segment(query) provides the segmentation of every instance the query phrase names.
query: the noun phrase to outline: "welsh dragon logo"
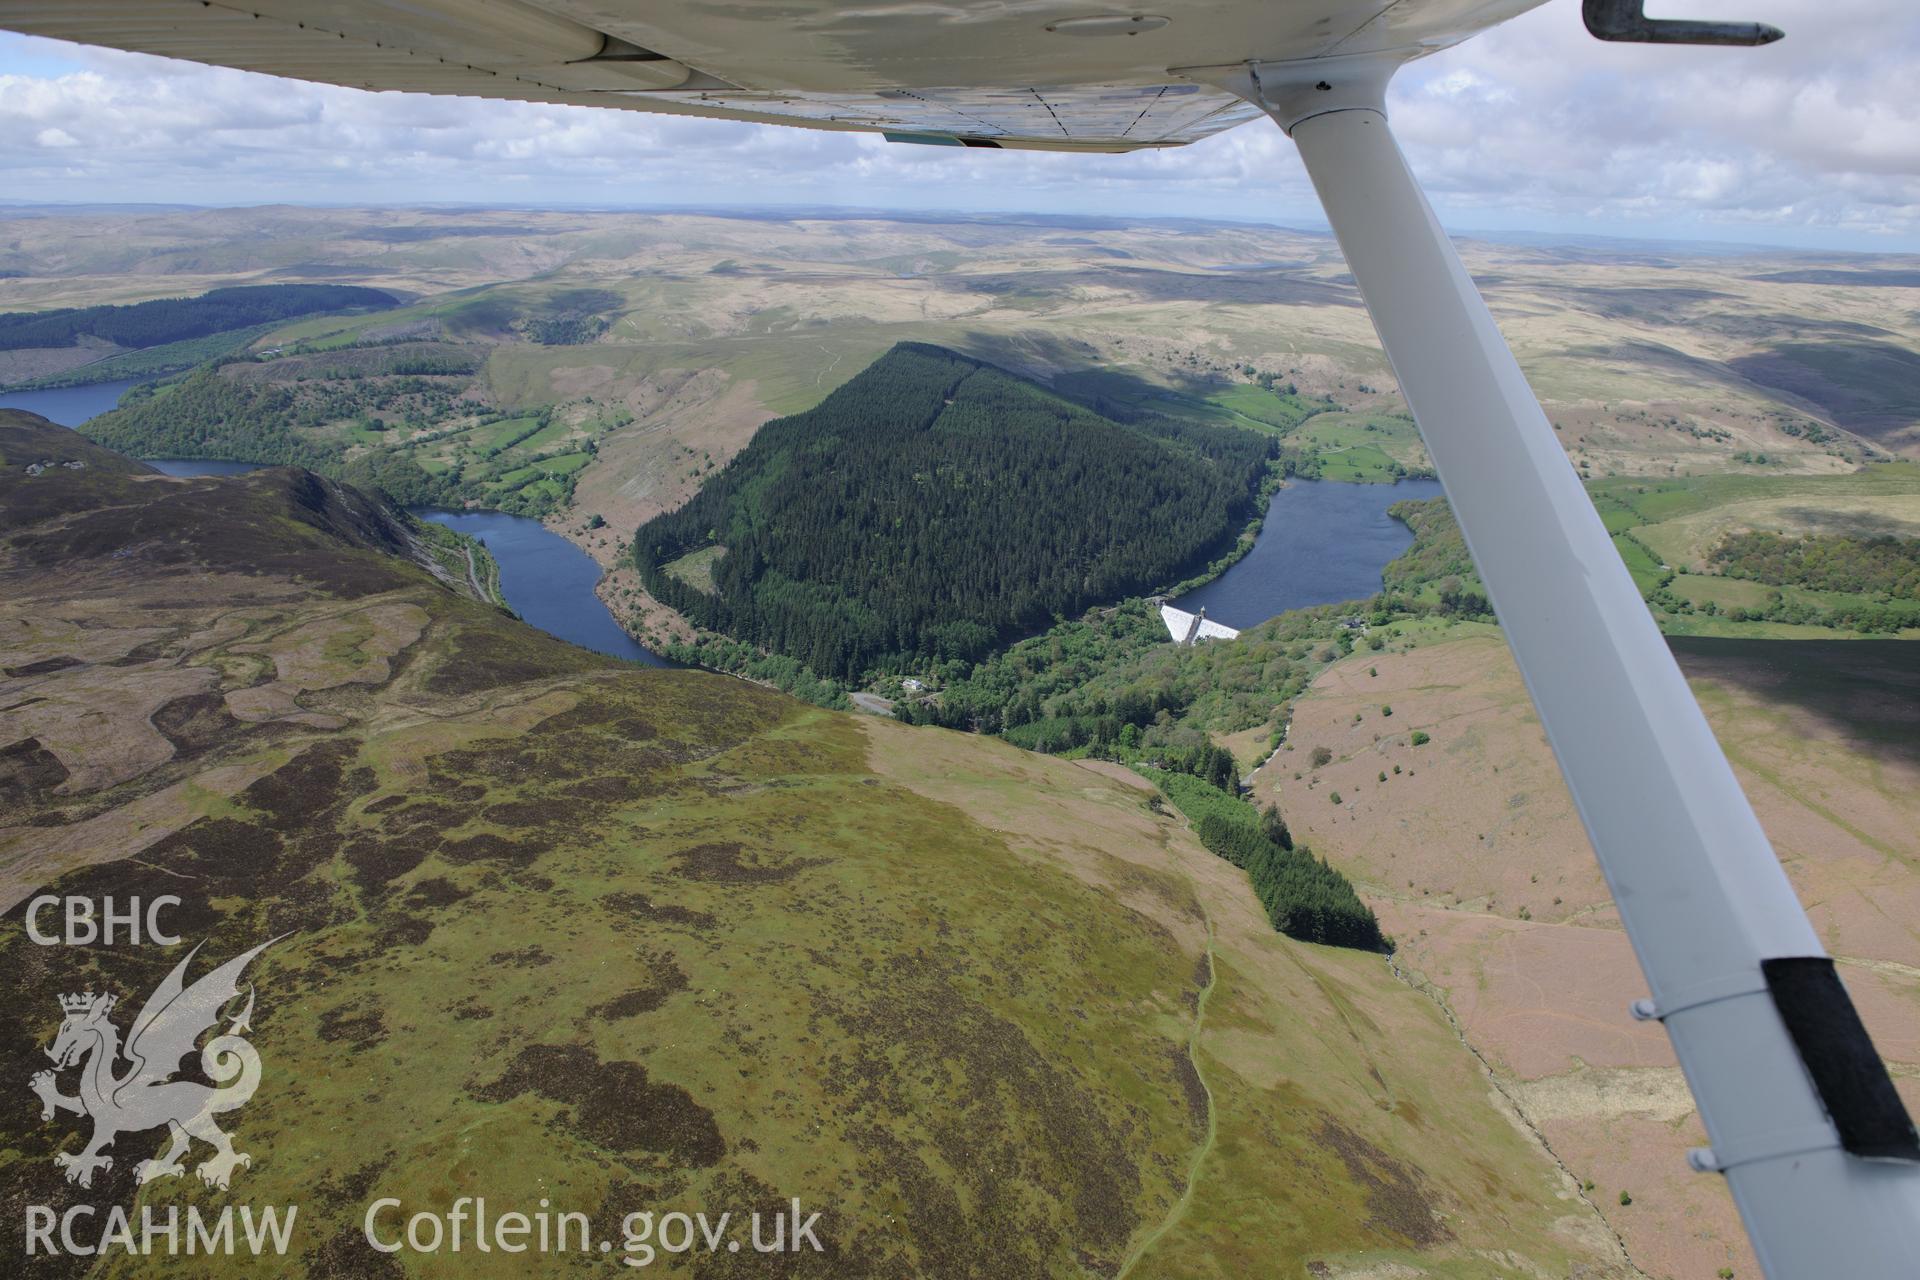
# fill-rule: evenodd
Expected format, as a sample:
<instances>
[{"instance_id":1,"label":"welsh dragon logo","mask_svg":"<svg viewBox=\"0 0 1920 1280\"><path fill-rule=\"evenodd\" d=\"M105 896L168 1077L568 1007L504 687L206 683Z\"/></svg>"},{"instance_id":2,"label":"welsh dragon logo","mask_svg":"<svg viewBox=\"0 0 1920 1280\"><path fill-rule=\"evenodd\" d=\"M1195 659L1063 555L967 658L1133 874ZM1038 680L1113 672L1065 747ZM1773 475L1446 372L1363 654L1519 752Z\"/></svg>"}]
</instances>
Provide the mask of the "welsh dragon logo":
<instances>
[{"instance_id":1,"label":"welsh dragon logo","mask_svg":"<svg viewBox=\"0 0 1920 1280\"><path fill-rule=\"evenodd\" d=\"M88 993L60 997L65 1018L48 1053L56 1067L34 1074L29 1085L41 1100L43 1121L63 1110L92 1118L95 1127L90 1140L80 1154L60 1153L53 1158L69 1181L88 1188L97 1169L112 1168L113 1157L101 1153L120 1136L167 1126L171 1141L164 1155L139 1162L135 1174L140 1183L185 1172L181 1159L196 1138L215 1150L196 1170L203 1183L225 1190L238 1168L251 1166L251 1156L237 1151L214 1117L241 1108L254 1094L261 1076L260 1057L241 1033L248 1031L255 997L249 983L245 1007L200 1052L201 1069L214 1085L173 1078L203 1032L219 1023L221 1009L240 994L239 978L249 963L277 939L273 939L223 964L187 987L183 974L200 947L196 946L155 989L133 1021L123 1048L120 1030L110 1019L117 997ZM56 1073L80 1066L79 1092L74 1097L60 1093Z\"/></svg>"}]
</instances>

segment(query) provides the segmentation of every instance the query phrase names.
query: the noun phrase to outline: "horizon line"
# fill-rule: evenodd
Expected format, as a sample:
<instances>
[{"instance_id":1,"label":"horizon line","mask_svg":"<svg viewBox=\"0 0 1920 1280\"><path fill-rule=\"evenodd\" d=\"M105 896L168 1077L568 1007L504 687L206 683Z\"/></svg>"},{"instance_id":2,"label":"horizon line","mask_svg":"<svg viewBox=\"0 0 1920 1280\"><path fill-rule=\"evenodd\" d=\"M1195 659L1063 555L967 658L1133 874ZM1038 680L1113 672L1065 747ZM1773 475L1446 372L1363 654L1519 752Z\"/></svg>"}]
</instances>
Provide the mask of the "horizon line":
<instances>
[{"instance_id":1,"label":"horizon line","mask_svg":"<svg viewBox=\"0 0 1920 1280\"><path fill-rule=\"evenodd\" d=\"M801 216L932 222L1029 220L1119 231L1129 226L1183 224L1223 227L1257 227L1332 240L1332 232L1324 222L1217 215L1210 217L1174 214L1099 214L1016 209L978 210L807 202L779 203L572 202L390 201L330 201L266 200L204 203L160 200L39 200L0 197L0 217L17 210L246 211L279 208L346 211L363 211L689 214L722 217L778 215L785 221ZM1719 256L1748 252L1851 258L1876 257L1920 257L1920 251L1817 248L1774 242L1671 235L1625 236L1591 232L1540 229L1458 227L1447 231L1454 238L1537 247L1610 245L1664 249L1689 248Z\"/></svg>"}]
</instances>

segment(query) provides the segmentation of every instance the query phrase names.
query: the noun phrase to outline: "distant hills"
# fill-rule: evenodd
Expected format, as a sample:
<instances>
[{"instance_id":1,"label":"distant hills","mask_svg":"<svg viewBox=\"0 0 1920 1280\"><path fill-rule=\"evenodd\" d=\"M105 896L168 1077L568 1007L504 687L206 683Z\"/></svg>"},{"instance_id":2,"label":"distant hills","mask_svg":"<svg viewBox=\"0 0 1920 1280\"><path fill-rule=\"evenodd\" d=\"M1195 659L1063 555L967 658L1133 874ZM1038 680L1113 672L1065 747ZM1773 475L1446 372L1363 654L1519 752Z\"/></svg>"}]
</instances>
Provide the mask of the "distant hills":
<instances>
[{"instance_id":1,"label":"distant hills","mask_svg":"<svg viewBox=\"0 0 1920 1280\"><path fill-rule=\"evenodd\" d=\"M1128 426L1113 422L1001 369L939 347L902 342L809 411L772 422L687 505L640 527L634 554L649 591L704 626L797 658L822 675L850 676L891 661L978 657L1001 641L1102 601L1172 582L1203 561L1243 525L1276 444L1252 432L1146 417Z\"/></svg>"}]
</instances>

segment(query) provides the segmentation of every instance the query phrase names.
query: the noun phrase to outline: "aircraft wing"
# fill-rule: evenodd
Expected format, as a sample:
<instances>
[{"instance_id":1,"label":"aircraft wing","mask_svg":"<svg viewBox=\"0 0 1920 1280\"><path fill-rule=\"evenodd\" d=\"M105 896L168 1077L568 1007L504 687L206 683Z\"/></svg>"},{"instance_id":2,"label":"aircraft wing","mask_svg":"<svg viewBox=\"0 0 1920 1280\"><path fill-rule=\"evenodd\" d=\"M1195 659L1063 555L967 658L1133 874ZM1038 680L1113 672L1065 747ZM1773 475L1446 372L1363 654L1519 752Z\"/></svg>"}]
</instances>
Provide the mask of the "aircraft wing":
<instances>
[{"instance_id":1,"label":"aircraft wing","mask_svg":"<svg viewBox=\"0 0 1920 1280\"><path fill-rule=\"evenodd\" d=\"M1255 118L1260 111L1219 88L1183 79L1171 69L1395 51L1409 57L1443 48L1543 2L1539 0L1159 0L1152 10L1103 10L1082 0L884 0L849 4L820 0L0 0L0 29L358 88L584 105L884 134L897 141L983 147L1114 152L1184 145Z\"/></svg>"}]
</instances>

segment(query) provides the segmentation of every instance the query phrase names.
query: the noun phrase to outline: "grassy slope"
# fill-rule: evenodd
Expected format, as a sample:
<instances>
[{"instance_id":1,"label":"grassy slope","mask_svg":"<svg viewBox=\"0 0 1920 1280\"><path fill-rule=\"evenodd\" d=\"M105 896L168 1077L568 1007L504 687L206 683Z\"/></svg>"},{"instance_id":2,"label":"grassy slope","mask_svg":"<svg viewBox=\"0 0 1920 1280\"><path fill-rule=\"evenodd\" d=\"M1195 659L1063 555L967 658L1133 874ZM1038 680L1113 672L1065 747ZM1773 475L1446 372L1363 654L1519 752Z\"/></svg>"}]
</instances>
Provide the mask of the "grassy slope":
<instances>
[{"instance_id":1,"label":"grassy slope","mask_svg":"<svg viewBox=\"0 0 1920 1280\"><path fill-rule=\"evenodd\" d=\"M1295 704L1291 741L1259 775L1258 800L1278 799L1296 833L1360 880L1403 947L1401 962L1444 1001L1519 1105L1581 1176L1598 1181L1596 1200L1650 1274L1710 1274L1725 1264L1746 1275L1753 1267L1723 1191L1687 1174L1675 1155L1695 1128L1690 1100L1658 1034L1622 1024L1619 1002L1641 987L1606 893L1496 628L1431 619L1382 627L1385 652L1364 651L1319 673L1311 692ZM1920 1048L1911 977L1920 967L1911 921L1920 908L1913 767L1913 646L1816 628L1715 621L1743 638L1676 637L1674 644L1830 945L1853 962L1848 976L1885 1053L1907 1074ZM1880 533L1903 518L1913 490L1911 467L1897 464L1842 477L1729 477L1600 483L1595 490L1624 555L1650 586L1660 571L1638 536L1756 524ZM1244 667L1266 640L1258 631L1236 644L1189 652L1214 668L1207 687L1275 706L1284 697L1271 670L1246 687L1225 674ZM1765 592L1740 580L1682 575L1684 590ZM1132 669L1118 662L1081 679L1092 688ZM1827 643L1782 645L1760 638L1793 630ZM1264 759L1265 730L1228 744ZM1316 771L1307 762L1315 746L1333 749L1333 763ZM1433 735L1427 746L1411 745L1414 729ZM1622 1189L1634 1195L1633 1207L1613 1205Z\"/></svg>"},{"instance_id":2,"label":"grassy slope","mask_svg":"<svg viewBox=\"0 0 1920 1280\"><path fill-rule=\"evenodd\" d=\"M1165 926L1178 941L1199 986L1214 977L1193 1048L1195 1110L1210 1105L1214 1145L1201 1148L1190 1197L1141 1241L1145 1248L1125 1274L1145 1278L1382 1274L1389 1263L1414 1266L1409 1275L1486 1276L1484 1250L1516 1249L1528 1265L1561 1275L1583 1262L1605 1276L1615 1257L1595 1218L1539 1147L1491 1105L1484 1078L1429 1001L1395 981L1377 956L1290 942L1274 933L1238 870L1203 849L1179 820L1147 809L1151 789L1136 778L1117 788L1095 785L1120 766L1073 763L1027 754L1005 744L867 720L880 773L999 831L1022 856L1067 866Z\"/></svg>"},{"instance_id":3,"label":"grassy slope","mask_svg":"<svg viewBox=\"0 0 1920 1280\"><path fill-rule=\"evenodd\" d=\"M1231 1137L1200 1168L1251 1198L1224 1217L1205 1193L1169 1226L1201 1136L1186 1065L1200 946L1185 876L1221 877L1224 864L1146 816L1136 793L1062 763L1031 769L1011 747L921 730L929 754L875 751L859 723L717 676L629 669L549 640L445 589L379 550L390 533L349 495L284 471L193 482L64 470L31 480L7 470L0 537L0 637L33 741L0 794L9 994L0 998L0 1069L28 1076L58 1021L57 992L93 987L136 999L178 956L163 949L32 948L21 935L19 903L38 888L97 895L187 891L178 924L217 957L289 931L254 967L266 1084L231 1126L256 1161L236 1185L251 1203L301 1203L297 1266L313 1276L371 1270L356 1224L374 1194L444 1208L459 1193L582 1209L604 1224L633 1208L761 1208L790 1195L822 1208L830 1256L803 1259L792 1275L1070 1274L1111 1271L1148 1232L1167 1227L1139 1270L1229 1262L1250 1225L1295 1261L1339 1243L1420 1255L1463 1275L1471 1245L1519 1249L1554 1274L1606 1252L1563 1237L1550 1167L1481 1102L1467 1059L1377 965L1272 940L1240 883L1206 889L1234 979L1207 1008L1231 1016L1200 1048ZM0 1121L0 1201L65 1206L76 1198L49 1160L78 1133L20 1106ZM164 1204L226 1202L191 1179L133 1188L134 1140L88 1198ZM1063 770L1076 784L1061 798L1111 817L1068 848L1011 829L1052 805ZM1348 1036L1342 1005L1384 1002L1412 1028ZM202 1260L120 1261L99 1274L208 1274ZM1366 1082L1379 1056L1412 1108L1382 1111ZM528 1275L526 1258L468 1253L461 1274ZM1466 1169L1484 1162L1501 1193L1490 1199ZM1298 1083L1271 1079L1272 1064L1292 1061ZM1341 999L1302 1005L1326 981ZM723 1256L713 1274L749 1273Z\"/></svg>"},{"instance_id":4,"label":"grassy slope","mask_svg":"<svg viewBox=\"0 0 1920 1280\"><path fill-rule=\"evenodd\" d=\"M19 383L15 389L74 386L124 379L146 379L183 371L206 361L237 351L278 327L278 321L142 349L122 352L62 373Z\"/></svg>"}]
</instances>

